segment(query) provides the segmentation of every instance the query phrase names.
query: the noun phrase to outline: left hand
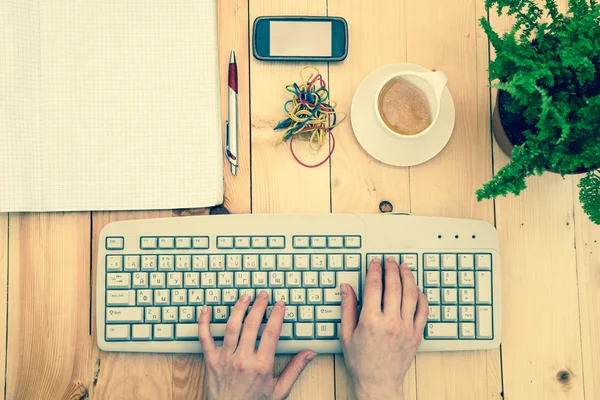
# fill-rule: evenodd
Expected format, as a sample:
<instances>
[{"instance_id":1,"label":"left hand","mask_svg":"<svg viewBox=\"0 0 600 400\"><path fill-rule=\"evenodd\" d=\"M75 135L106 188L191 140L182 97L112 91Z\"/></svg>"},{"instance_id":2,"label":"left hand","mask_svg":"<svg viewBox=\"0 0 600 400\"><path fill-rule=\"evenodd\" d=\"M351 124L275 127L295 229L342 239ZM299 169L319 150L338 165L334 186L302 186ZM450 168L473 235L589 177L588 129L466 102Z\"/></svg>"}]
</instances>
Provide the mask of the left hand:
<instances>
[{"instance_id":1,"label":"left hand","mask_svg":"<svg viewBox=\"0 0 600 400\"><path fill-rule=\"evenodd\" d=\"M303 370L317 354L309 350L303 351L295 356L278 378L274 378L273 371L275 354L285 313L284 302L278 301L273 308L257 349L256 344L258 333L268 302L267 292L261 291L244 321L244 317L250 304L250 297L246 295L242 296L233 309L229 318L222 347L217 347L210 332L210 308L204 307L199 318L199 337L207 367L207 395L209 400L227 400L231 399L250 400L261 399L282 400L287 398L294 384Z\"/></svg>"}]
</instances>

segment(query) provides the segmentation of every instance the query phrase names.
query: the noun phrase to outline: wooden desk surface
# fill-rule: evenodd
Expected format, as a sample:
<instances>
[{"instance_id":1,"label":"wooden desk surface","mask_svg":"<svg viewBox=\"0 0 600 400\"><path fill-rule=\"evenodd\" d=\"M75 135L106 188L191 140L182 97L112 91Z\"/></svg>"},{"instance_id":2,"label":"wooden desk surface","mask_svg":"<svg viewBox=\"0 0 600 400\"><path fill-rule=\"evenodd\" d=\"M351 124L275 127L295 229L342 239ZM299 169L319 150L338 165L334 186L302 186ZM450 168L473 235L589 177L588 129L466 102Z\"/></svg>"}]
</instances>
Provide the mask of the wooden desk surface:
<instances>
[{"instance_id":1,"label":"wooden desk surface","mask_svg":"<svg viewBox=\"0 0 600 400\"><path fill-rule=\"evenodd\" d=\"M221 0L220 5L221 60L225 66L231 48L237 51L240 74L241 137L241 165L239 177L226 177L226 207L234 213L321 212L356 212L377 213L380 201L389 200L395 208L416 214L482 219L496 224L500 234L503 278L503 343L500 349L484 352L419 354L405 381L407 399L431 400L454 399L542 399L600 400L600 228L589 223L577 200L577 178L549 174L529 181L529 189L520 197L478 203L473 192L507 161L490 134L490 92L487 85L488 43L476 20L486 14L482 0L249 0ZM94 315L95 301L94 290L97 238L102 227L110 221L145 217L175 217L197 211L31 214L0 214L0 287L0 341L0 375L5 377L5 399L201 399L205 380L201 355L136 355L100 352L96 345ZM281 117L285 84L297 79L301 64L260 63L249 56L249 31L257 15L342 15L350 25L349 58L341 64L319 65L341 110L348 110L356 86L372 70L387 63L407 61L446 72L457 109L456 127L450 143L440 155L428 163L414 168L393 168L374 161L359 146L347 121L337 132L337 148L329 165L309 171L295 163L286 147L275 147L272 128ZM352 399L352 395L342 356L321 356L307 368L291 395L293 399ZM492 16L495 26L509 26L509 19ZM290 358L278 356L277 369L281 369Z\"/></svg>"}]
</instances>

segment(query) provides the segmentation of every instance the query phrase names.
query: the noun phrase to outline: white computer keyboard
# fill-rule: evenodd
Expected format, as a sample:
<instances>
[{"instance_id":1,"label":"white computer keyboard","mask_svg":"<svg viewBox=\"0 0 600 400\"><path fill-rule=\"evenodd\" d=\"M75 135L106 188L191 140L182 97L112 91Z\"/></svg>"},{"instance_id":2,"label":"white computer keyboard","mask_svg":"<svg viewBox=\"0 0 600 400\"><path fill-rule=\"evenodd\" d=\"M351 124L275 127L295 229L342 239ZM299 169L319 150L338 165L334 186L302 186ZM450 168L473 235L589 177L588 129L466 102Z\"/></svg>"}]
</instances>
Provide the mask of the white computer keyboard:
<instances>
[{"instance_id":1,"label":"white computer keyboard","mask_svg":"<svg viewBox=\"0 0 600 400\"><path fill-rule=\"evenodd\" d=\"M97 329L99 348L108 351L137 352L202 352L197 337L197 318L202 307L212 307L211 331L216 340L222 339L231 308L243 293L253 296L265 289L270 296L271 304L282 299L286 304L285 319L277 352L291 354L308 348L321 353L341 353L338 335L341 314L339 284L343 282L353 285L360 298L369 260L374 257L386 258L391 257L408 264L429 301L429 317L420 351L447 351L492 349L500 345L501 319L501 276L497 234L493 226L483 221L397 215L318 214L314 215L271 214L267 215L222 215L114 222L106 226L100 234L97 282Z\"/></svg>"}]
</instances>

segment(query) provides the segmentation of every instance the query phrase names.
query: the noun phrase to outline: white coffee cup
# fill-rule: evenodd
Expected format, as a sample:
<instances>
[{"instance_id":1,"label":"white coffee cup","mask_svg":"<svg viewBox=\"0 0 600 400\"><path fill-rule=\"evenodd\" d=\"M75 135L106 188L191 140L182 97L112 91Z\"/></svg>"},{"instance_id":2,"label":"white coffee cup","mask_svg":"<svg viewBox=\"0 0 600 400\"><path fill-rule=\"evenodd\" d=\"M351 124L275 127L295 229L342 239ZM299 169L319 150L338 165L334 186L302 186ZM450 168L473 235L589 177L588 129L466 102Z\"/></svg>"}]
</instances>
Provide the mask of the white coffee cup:
<instances>
[{"instance_id":1,"label":"white coffee cup","mask_svg":"<svg viewBox=\"0 0 600 400\"><path fill-rule=\"evenodd\" d=\"M448 79L446 75L442 72L414 72L406 71L392 74L385 79L376 92L374 100L375 113L378 120L382 126L388 133L396 138L405 139L414 139L425 135L430 132L437 122L440 116L442 95L447 85ZM424 93L429 105L432 117L432 122L428 127L419 133L414 135L402 135L389 128L382 118L379 108L379 99L382 91L387 84L393 79L399 77L403 78Z\"/></svg>"}]
</instances>

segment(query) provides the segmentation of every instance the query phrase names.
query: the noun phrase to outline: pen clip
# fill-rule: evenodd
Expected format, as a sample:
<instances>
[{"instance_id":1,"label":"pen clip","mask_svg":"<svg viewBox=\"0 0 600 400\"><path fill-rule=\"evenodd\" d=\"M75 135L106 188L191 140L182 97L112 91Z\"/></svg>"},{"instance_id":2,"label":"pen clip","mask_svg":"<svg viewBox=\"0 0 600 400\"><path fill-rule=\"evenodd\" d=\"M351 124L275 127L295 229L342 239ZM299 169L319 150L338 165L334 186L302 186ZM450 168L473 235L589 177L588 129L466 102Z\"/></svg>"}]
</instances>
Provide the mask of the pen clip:
<instances>
[{"instance_id":1,"label":"pen clip","mask_svg":"<svg viewBox=\"0 0 600 400\"><path fill-rule=\"evenodd\" d=\"M225 123L225 127L226 141L226 149L229 150L229 143L230 139L229 132L229 123L228 119Z\"/></svg>"}]
</instances>

